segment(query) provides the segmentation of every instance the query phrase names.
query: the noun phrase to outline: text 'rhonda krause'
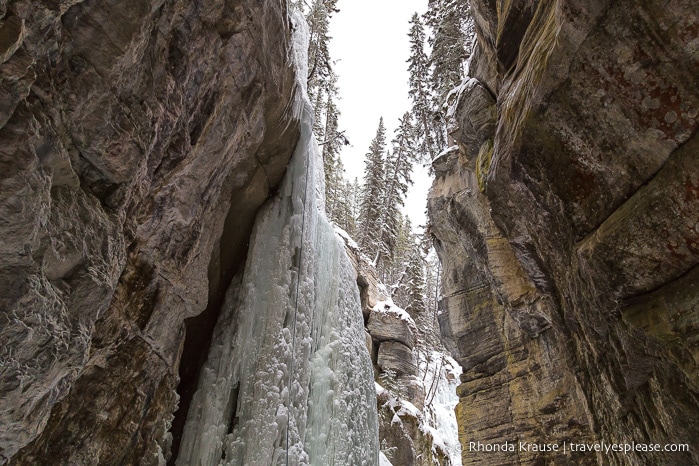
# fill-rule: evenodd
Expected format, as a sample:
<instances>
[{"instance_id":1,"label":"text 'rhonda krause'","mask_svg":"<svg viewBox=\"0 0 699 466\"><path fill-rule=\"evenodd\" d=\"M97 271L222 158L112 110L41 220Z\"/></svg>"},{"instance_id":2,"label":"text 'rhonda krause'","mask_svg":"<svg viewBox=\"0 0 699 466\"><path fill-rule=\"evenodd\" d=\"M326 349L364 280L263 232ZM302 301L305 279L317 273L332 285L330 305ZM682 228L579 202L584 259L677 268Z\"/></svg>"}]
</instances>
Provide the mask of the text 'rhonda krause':
<instances>
[{"instance_id":1,"label":"text 'rhonda krause'","mask_svg":"<svg viewBox=\"0 0 699 466\"><path fill-rule=\"evenodd\" d=\"M524 441L514 442L507 441L500 443L484 443L479 441L477 442L469 442L469 451L489 453L498 452L575 452L589 453L600 452L608 454L612 452L619 453L644 452L684 452L689 451L689 444L668 444L664 445L630 442L632 443L608 443L604 442L594 443L586 443L564 442L562 444L556 443L533 443Z\"/></svg>"}]
</instances>

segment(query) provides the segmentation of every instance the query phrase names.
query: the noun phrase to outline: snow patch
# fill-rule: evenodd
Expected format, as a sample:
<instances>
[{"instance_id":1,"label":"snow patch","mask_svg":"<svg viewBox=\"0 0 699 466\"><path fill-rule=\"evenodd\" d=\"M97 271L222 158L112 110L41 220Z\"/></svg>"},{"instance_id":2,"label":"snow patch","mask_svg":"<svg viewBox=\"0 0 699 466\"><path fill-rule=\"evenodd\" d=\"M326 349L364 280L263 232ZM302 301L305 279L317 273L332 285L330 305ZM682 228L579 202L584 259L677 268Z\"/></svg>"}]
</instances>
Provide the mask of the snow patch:
<instances>
[{"instance_id":1,"label":"snow patch","mask_svg":"<svg viewBox=\"0 0 699 466\"><path fill-rule=\"evenodd\" d=\"M426 353L420 353L419 368L424 377L424 384L427 396L424 412L425 417L424 430L432 435L434 444L439 445L447 452L453 465L461 466L461 447L458 436L458 427L454 410L459 400L456 394L456 389L459 383L462 369L452 357L436 350Z\"/></svg>"},{"instance_id":2,"label":"snow patch","mask_svg":"<svg viewBox=\"0 0 699 466\"><path fill-rule=\"evenodd\" d=\"M383 452L380 452L379 459L379 466L393 466L393 465L388 459Z\"/></svg>"},{"instance_id":3,"label":"snow patch","mask_svg":"<svg viewBox=\"0 0 699 466\"><path fill-rule=\"evenodd\" d=\"M349 247L354 250L358 250L359 247L355 240L351 238L351 236L343 229L335 224L334 228L336 233L345 243Z\"/></svg>"},{"instance_id":4,"label":"snow patch","mask_svg":"<svg viewBox=\"0 0 699 466\"><path fill-rule=\"evenodd\" d=\"M410 325L415 326L416 325L412 317L403 309L394 304L390 297L388 300L380 301L372 308L372 312L391 314L409 323ZM385 288L383 291L385 292Z\"/></svg>"},{"instance_id":5,"label":"snow patch","mask_svg":"<svg viewBox=\"0 0 699 466\"><path fill-rule=\"evenodd\" d=\"M476 78L472 78L467 76L461 83L460 85L452 89L448 94L445 101L446 113L447 129L450 133L456 129L454 126L456 124L459 105L463 93L471 89L480 83Z\"/></svg>"}]
</instances>

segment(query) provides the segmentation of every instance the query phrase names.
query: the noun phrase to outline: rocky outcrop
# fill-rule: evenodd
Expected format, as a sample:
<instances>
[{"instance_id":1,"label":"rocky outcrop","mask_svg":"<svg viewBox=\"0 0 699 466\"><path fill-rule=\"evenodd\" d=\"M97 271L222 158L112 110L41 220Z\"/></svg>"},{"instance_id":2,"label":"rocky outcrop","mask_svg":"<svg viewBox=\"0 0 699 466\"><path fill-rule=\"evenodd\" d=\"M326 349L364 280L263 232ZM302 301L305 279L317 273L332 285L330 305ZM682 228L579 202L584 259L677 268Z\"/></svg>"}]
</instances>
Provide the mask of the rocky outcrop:
<instances>
[{"instance_id":1,"label":"rocky outcrop","mask_svg":"<svg viewBox=\"0 0 699 466\"><path fill-rule=\"evenodd\" d=\"M391 371L399 376L410 375L417 375L417 368L415 358L411 348L399 342L389 340L381 343L378 350L377 361L377 365L385 372Z\"/></svg>"},{"instance_id":2,"label":"rocky outcrop","mask_svg":"<svg viewBox=\"0 0 699 466\"><path fill-rule=\"evenodd\" d=\"M338 231L345 242L346 251L355 270L366 327L367 345L374 368L375 379L377 383L377 406L379 422L379 437L381 449L390 459L392 465L413 466L451 465L451 457L458 457L458 453L450 452L442 437L428 422L425 413L430 412L434 417L434 410L425 409L427 388L432 401L435 396L438 382L431 383L436 375L455 378L442 363L435 372L433 367L426 367L424 361L429 351L424 342L419 341L419 331L414 321L407 312L393 303L384 285L380 282L375 268L346 233ZM422 374L418 369L420 351L423 359ZM425 388L426 371L431 373Z\"/></svg>"},{"instance_id":3,"label":"rocky outcrop","mask_svg":"<svg viewBox=\"0 0 699 466\"><path fill-rule=\"evenodd\" d=\"M8 1L0 3L0 225L0 464L156 464L165 460L170 450L168 431L178 402L184 414L226 288L243 264L247 240L256 211L280 181L299 134L293 109L295 76L289 58L289 23L285 2L240 0L187 2L175 0L103 1ZM178 418L174 422L176 452Z\"/></svg>"},{"instance_id":4,"label":"rocky outcrop","mask_svg":"<svg viewBox=\"0 0 699 466\"><path fill-rule=\"evenodd\" d=\"M432 432L425 428L423 414L411 404L392 396L390 390L379 390L377 394L377 400L379 411L379 427L383 450L393 465L418 466L450 466L450 462L448 454L443 445L439 444Z\"/></svg>"},{"instance_id":5,"label":"rocky outcrop","mask_svg":"<svg viewBox=\"0 0 699 466\"><path fill-rule=\"evenodd\" d=\"M368 332L377 343L394 341L401 344L411 350L415 344L415 339L412 331L410 327L411 322L407 318L402 316L399 312L392 312L392 310L397 308L390 303L382 303L372 307L367 327Z\"/></svg>"},{"instance_id":6,"label":"rocky outcrop","mask_svg":"<svg viewBox=\"0 0 699 466\"><path fill-rule=\"evenodd\" d=\"M470 65L470 77L450 98L451 134L459 145L433 162L436 177L428 204L436 247L444 268L444 295L441 322L445 343L464 368L458 411L465 464L625 464L689 464L699 462L699 385L696 349L699 289L699 151L698 18L692 1L625 3L597 0L582 4L566 1L512 3L472 0L478 43ZM500 443L507 442L580 442L689 444L689 452L642 452L598 454L562 452L469 452L469 442Z\"/></svg>"}]
</instances>

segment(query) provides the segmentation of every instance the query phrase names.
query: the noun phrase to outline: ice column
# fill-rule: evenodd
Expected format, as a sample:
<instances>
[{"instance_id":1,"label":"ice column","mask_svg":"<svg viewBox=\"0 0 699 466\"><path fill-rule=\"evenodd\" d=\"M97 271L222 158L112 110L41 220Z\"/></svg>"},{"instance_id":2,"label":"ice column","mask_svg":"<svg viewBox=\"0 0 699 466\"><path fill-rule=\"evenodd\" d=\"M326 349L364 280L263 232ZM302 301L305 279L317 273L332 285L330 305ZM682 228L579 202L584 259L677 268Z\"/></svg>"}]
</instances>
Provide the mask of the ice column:
<instances>
[{"instance_id":1,"label":"ice column","mask_svg":"<svg viewBox=\"0 0 699 466\"><path fill-rule=\"evenodd\" d=\"M354 273L341 243L322 212L322 170L319 153L312 134L312 109L305 98L301 110L301 135L278 196L264 207L258 216L252 235L242 286L231 286L215 329L211 348L190 407L177 461L177 465L250 465L307 464L323 466L334 465L378 465L378 426L373 372L366 348L359 296ZM296 40L296 55L303 46L303 40ZM296 15L296 30L302 29Z\"/></svg>"}]
</instances>

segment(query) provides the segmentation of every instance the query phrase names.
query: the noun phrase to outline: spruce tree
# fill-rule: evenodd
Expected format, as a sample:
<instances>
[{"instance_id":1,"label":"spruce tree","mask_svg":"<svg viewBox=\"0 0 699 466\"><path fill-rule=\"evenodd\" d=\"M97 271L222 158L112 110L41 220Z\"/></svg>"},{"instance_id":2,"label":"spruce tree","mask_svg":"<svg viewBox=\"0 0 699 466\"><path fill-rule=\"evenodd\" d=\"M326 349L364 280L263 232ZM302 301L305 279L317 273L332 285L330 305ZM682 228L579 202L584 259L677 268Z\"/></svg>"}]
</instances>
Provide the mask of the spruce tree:
<instances>
[{"instance_id":1,"label":"spruce tree","mask_svg":"<svg viewBox=\"0 0 699 466\"><path fill-rule=\"evenodd\" d=\"M434 93L432 106L435 111L434 118L442 130L436 134L437 144L443 150L446 146L446 128L442 108L450 91L460 84L464 76L465 64L469 57L472 49L474 37L472 20L469 3L458 0L428 0L428 11L424 14L425 24L432 30L427 42L431 45L431 52L429 60L431 71L430 75L431 87Z\"/></svg>"},{"instance_id":2,"label":"spruce tree","mask_svg":"<svg viewBox=\"0 0 699 466\"><path fill-rule=\"evenodd\" d=\"M335 103L335 92L328 92L324 106L325 112L323 120L325 124L322 128L322 136L316 133L316 136L325 139L321 142L325 179L325 187L326 213L331 220L336 222L339 216L338 212L344 172L344 168L340 158L340 153L343 143L343 141L338 132L338 126L339 112Z\"/></svg>"},{"instance_id":3,"label":"spruce tree","mask_svg":"<svg viewBox=\"0 0 699 466\"><path fill-rule=\"evenodd\" d=\"M365 253L374 258L378 257L381 240L382 227L381 222L383 217L382 212L385 193L385 164L386 137L384 123L381 116L376 134L370 145L369 150L365 157L364 186L362 191L360 213L360 230L359 244Z\"/></svg>"},{"instance_id":4,"label":"spruce tree","mask_svg":"<svg viewBox=\"0 0 699 466\"><path fill-rule=\"evenodd\" d=\"M338 0L314 0L306 17L310 27L309 49L308 52L309 74L307 77L308 83L308 92L311 102L316 101L318 93L323 93L327 87L327 81L331 78L332 72L332 63L330 57L328 44L330 40L329 30L330 20L333 14L339 12L336 6Z\"/></svg>"},{"instance_id":5,"label":"spruce tree","mask_svg":"<svg viewBox=\"0 0 699 466\"><path fill-rule=\"evenodd\" d=\"M414 247L415 241L415 237L409 217L399 213L398 227L398 232L392 257L388 268L387 279L387 283L390 287L392 298L397 305L404 308L409 304L409 296L407 284L407 270L410 256Z\"/></svg>"},{"instance_id":6,"label":"spruce tree","mask_svg":"<svg viewBox=\"0 0 699 466\"><path fill-rule=\"evenodd\" d=\"M313 131L319 143L334 136L338 131L328 134L328 125L337 124L337 119L333 121L326 121L329 115L337 116L337 107L336 102L338 98L337 77L333 70L333 64L329 52L329 42L331 38L329 34L330 20L333 14L339 12L336 6L338 0L314 0L310 6L306 18L309 24L310 32L308 52L309 72L307 79L307 87L309 99L314 104L314 124Z\"/></svg>"},{"instance_id":7,"label":"spruce tree","mask_svg":"<svg viewBox=\"0 0 699 466\"><path fill-rule=\"evenodd\" d=\"M408 188L412 183L411 175L416 154L415 131L411 119L410 113L406 113L399 121L399 125L392 143L392 152L387 155L386 166L386 179L381 220L382 234L376 262L378 266L380 275L385 274L392 258L398 231L398 222L400 221L399 210L404 204L404 200Z\"/></svg>"},{"instance_id":8,"label":"spruce tree","mask_svg":"<svg viewBox=\"0 0 699 466\"><path fill-rule=\"evenodd\" d=\"M356 226L356 218L354 212L354 198L355 196L353 183L352 183L342 177L340 184L339 194L335 204L331 218L332 221L346 232L353 238L356 236L357 229Z\"/></svg>"},{"instance_id":9,"label":"spruce tree","mask_svg":"<svg viewBox=\"0 0 699 466\"><path fill-rule=\"evenodd\" d=\"M469 3L457 0L429 0L428 5L428 11L425 15L426 24L433 30L429 40L431 47L430 63L432 67L431 77L433 89L435 90L438 107L444 103L447 95L452 89L460 84L464 75L464 65L470 54L472 37L469 32L473 29Z\"/></svg>"},{"instance_id":10,"label":"spruce tree","mask_svg":"<svg viewBox=\"0 0 699 466\"><path fill-rule=\"evenodd\" d=\"M427 310L425 298L426 292L424 270L424 260L419 247L414 241L409 256L406 274L408 294L408 302L406 309L415 320L419 316L424 316Z\"/></svg>"},{"instance_id":11,"label":"spruce tree","mask_svg":"<svg viewBox=\"0 0 699 466\"><path fill-rule=\"evenodd\" d=\"M425 261L425 282L426 310L423 325L425 328L432 329L432 333L439 336L438 310L439 298L441 291L441 265L435 251L432 247L427 253ZM436 337L434 339L438 340L440 338Z\"/></svg>"},{"instance_id":12,"label":"spruce tree","mask_svg":"<svg viewBox=\"0 0 699 466\"><path fill-rule=\"evenodd\" d=\"M419 16L416 12L410 20L410 30L409 34L411 55L408 61L409 81L409 95L412 101L412 113L415 120L416 135L420 144L420 158L422 162L428 162L436 157L442 148L437 146L441 129L438 121L434 119L439 110L434 108L434 100L429 84L430 67L428 58L424 50L425 44L425 36L424 27Z\"/></svg>"}]
</instances>

